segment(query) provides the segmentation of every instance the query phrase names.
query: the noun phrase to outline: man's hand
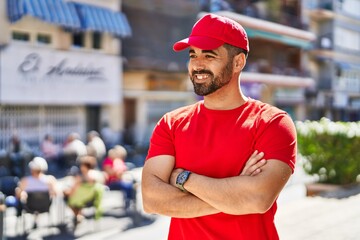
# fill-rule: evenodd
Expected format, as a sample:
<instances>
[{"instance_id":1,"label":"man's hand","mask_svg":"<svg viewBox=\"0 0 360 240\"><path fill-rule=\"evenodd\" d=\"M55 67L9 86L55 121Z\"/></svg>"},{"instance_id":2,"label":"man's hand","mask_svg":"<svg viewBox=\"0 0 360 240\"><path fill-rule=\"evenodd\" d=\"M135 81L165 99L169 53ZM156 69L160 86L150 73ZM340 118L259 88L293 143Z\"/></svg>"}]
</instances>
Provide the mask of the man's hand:
<instances>
[{"instance_id":1,"label":"man's hand","mask_svg":"<svg viewBox=\"0 0 360 240\"><path fill-rule=\"evenodd\" d=\"M262 159L264 155L264 153L263 152L259 152L256 150L255 150L246 163L244 168L240 175L245 176L254 176L260 173L261 171L261 167L263 167L266 163L267 161L264 159Z\"/></svg>"},{"instance_id":2,"label":"man's hand","mask_svg":"<svg viewBox=\"0 0 360 240\"><path fill-rule=\"evenodd\" d=\"M175 187L176 177L184 169L179 169L175 171L173 179L171 179L171 175L174 170L175 158L169 155L160 155L149 159L145 162L142 174L142 194L144 211L148 213L165 215L167 216L179 218L190 218L219 213L219 211L210 205L193 195L184 193ZM168 184L173 181L172 185Z\"/></svg>"}]
</instances>

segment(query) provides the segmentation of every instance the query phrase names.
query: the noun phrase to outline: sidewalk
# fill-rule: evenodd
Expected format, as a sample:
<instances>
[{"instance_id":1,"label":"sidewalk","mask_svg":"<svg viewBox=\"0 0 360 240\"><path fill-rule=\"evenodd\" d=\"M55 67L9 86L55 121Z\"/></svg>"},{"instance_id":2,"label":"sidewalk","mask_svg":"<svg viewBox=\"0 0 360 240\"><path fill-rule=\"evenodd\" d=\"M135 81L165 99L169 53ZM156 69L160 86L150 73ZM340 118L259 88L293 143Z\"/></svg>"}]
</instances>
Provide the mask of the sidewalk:
<instances>
[{"instance_id":1,"label":"sidewalk","mask_svg":"<svg viewBox=\"0 0 360 240\"><path fill-rule=\"evenodd\" d=\"M299 165L280 195L278 201L278 210L275 219L279 234L281 240L353 240L360 239L360 188L346 190L347 192L339 192L330 194L326 197L306 197L306 189L305 184L312 182L314 179L305 174ZM156 221L150 225L121 232L113 235L110 239L133 240L137 239L158 240L166 240L169 224L169 218L161 216L157 216ZM341 198L335 198L336 195Z\"/></svg>"},{"instance_id":2,"label":"sidewalk","mask_svg":"<svg viewBox=\"0 0 360 240\"><path fill-rule=\"evenodd\" d=\"M360 194L358 194L350 197L341 199L318 197L307 197L287 204L279 208L276 217L276 222L278 228L280 239L293 240L304 240L308 239L315 240L351 240L360 239Z\"/></svg>"},{"instance_id":3,"label":"sidewalk","mask_svg":"<svg viewBox=\"0 0 360 240\"><path fill-rule=\"evenodd\" d=\"M275 219L281 240L321 240L325 239L330 240L346 240L359 239L360 233L360 188L356 191L351 192L352 196L339 199L335 198L321 197L306 197L305 183L311 180L302 171L297 170L291 178L279 197L278 202L278 210ZM165 240L167 237L170 219L163 216L152 216L144 214L147 218L143 218L139 222L139 216L126 214L122 209L119 193L111 192L104 198L104 206L107 210L102 218L98 221L91 219L84 220L77 228L75 232L70 229L54 227L46 228L47 222L46 216L43 216L43 220L38 229L34 230L25 238L37 240L43 239L64 240L70 239L93 240L136 240L140 239L153 240ZM13 215L8 215L6 222L6 231L8 234L7 240L11 240L26 239L14 235L15 224L16 222ZM138 177L142 176L139 168L134 174ZM138 202L138 207L141 208L141 202ZM140 194L138 199L141 199L141 192Z\"/></svg>"}]
</instances>

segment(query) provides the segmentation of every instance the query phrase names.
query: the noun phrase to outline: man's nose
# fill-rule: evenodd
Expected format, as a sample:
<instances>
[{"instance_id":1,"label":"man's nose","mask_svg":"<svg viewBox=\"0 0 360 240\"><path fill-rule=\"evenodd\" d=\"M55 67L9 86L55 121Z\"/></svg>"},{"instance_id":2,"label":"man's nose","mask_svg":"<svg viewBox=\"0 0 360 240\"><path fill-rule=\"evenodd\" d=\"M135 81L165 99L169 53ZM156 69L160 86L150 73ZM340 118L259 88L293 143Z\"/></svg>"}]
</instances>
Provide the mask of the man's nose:
<instances>
[{"instance_id":1,"label":"man's nose","mask_svg":"<svg viewBox=\"0 0 360 240\"><path fill-rule=\"evenodd\" d=\"M192 70L197 71L199 71L205 69L205 66L203 62L198 60L194 61L193 61L191 65Z\"/></svg>"}]
</instances>

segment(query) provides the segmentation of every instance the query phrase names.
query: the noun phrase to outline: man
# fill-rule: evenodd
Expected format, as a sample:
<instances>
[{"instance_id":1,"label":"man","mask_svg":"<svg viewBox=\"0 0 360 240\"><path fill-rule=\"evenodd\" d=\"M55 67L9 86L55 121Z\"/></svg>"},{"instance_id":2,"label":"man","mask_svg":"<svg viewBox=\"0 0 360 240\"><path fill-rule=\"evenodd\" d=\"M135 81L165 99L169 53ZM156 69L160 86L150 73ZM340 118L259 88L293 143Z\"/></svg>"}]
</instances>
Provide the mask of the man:
<instances>
[{"instance_id":1,"label":"man","mask_svg":"<svg viewBox=\"0 0 360 240\"><path fill-rule=\"evenodd\" d=\"M86 148L87 146L87 154L96 157L97 161L97 167L101 167L101 164L106 154L106 147L104 142L100 137L99 133L97 131L93 130L88 132L87 137L88 142Z\"/></svg>"},{"instance_id":2,"label":"man","mask_svg":"<svg viewBox=\"0 0 360 240\"><path fill-rule=\"evenodd\" d=\"M60 157L59 165L60 169L67 171L73 166L77 164L80 157L83 156L87 155L87 148L84 142L80 139L80 135L76 132L69 133L66 139L61 152Z\"/></svg>"},{"instance_id":3,"label":"man","mask_svg":"<svg viewBox=\"0 0 360 240\"><path fill-rule=\"evenodd\" d=\"M204 96L204 100L168 113L159 121L152 134L148 155L143 169L142 182L143 204L146 212L172 216L168 239L260 239L279 239L274 223L274 216L277 208L276 199L294 170L296 154L296 134L294 125L290 117L282 110L243 95L239 86L240 75L245 65L249 47L248 39L245 31L240 24L230 19L212 14L207 14L195 24L189 37L174 44L175 52L189 48L189 58L188 71L196 94ZM261 166L250 162L254 159L266 159L266 164ZM248 159L252 170L248 171L244 167ZM264 153L259 155L257 151Z\"/></svg>"},{"instance_id":4,"label":"man","mask_svg":"<svg viewBox=\"0 0 360 240\"><path fill-rule=\"evenodd\" d=\"M73 132L68 135L62 150L64 155L69 155L73 154L79 157L83 156L87 154L87 149L85 144L81 141L79 133Z\"/></svg>"},{"instance_id":5,"label":"man","mask_svg":"<svg viewBox=\"0 0 360 240\"><path fill-rule=\"evenodd\" d=\"M19 135L15 134L11 137L9 146L7 151L9 156L10 162L10 169L11 175L17 176L18 177L22 177L24 176L26 172L25 170L26 162L28 162L33 154L31 149L27 143L23 140L21 139Z\"/></svg>"}]
</instances>

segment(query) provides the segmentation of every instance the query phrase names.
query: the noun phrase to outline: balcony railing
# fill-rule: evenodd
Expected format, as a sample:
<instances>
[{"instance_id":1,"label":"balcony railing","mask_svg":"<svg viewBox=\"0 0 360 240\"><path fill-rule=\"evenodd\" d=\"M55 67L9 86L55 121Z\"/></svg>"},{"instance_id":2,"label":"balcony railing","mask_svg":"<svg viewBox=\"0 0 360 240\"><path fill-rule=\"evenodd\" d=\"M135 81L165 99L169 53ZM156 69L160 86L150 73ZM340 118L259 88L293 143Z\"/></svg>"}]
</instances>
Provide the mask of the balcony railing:
<instances>
[{"instance_id":1,"label":"balcony railing","mask_svg":"<svg viewBox=\"0 0 360 240\"><path fill-rule=\"evenodd\" d=\"M219 0L213 1L206 1L204 0L200 7L201 11L208 12L228 11L233 12L250 17L256 18L268 21L282 24L288 26L300 29L305 29L301 22L301 16L296 14L297 10L293 7L282 6L279 10L279 15L275 17L271 13L267 12L268 13L262 14L259 10L256 4L252 3L244 4L238 4L234 3L232 4L229 2L236 2L234 1Z\"/></svg>"}]
</instances>

